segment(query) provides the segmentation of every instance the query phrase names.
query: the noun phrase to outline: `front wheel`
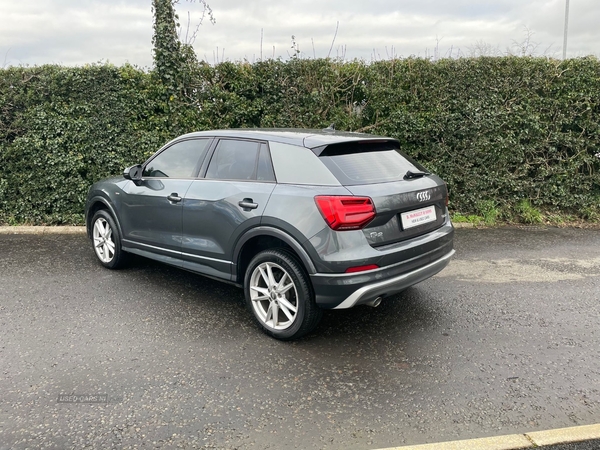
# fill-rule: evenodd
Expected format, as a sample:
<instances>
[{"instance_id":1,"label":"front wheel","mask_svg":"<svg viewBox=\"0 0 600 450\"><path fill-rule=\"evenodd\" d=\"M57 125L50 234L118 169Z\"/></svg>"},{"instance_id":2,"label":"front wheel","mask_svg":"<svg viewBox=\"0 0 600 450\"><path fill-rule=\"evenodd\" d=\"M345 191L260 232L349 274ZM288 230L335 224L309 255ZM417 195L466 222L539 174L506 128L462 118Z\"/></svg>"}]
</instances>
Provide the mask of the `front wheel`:
<instances>
[{"instance_id":1,"label":"front wheel","mask_svg":"<svg viewBox=\"0 0 600 450\"><path fill-rule=\"evenodd\" d=\"M302 267L294 256L282 249L273 249L260 252L252 259L245 274L244 287L246 302L263 331L275 338L282 340L289 340L296 339L312 331L318 323L322 315L322 310L316 305L310 281Z\"/></svg>"},{"instance_id":2,"label":"front wheel","mask_svg":"<svg viewBox=\"0 0 600 450\"><path fill-rule=\"evenodd\" d=\"M111 215L106 210L100 210L92 217L92 244L96 255L103 266L112 269L117 269L123 265L125 257L124 253L121 249L121 245L119 233L115 222Z\"/></svg>"}]
</instances>

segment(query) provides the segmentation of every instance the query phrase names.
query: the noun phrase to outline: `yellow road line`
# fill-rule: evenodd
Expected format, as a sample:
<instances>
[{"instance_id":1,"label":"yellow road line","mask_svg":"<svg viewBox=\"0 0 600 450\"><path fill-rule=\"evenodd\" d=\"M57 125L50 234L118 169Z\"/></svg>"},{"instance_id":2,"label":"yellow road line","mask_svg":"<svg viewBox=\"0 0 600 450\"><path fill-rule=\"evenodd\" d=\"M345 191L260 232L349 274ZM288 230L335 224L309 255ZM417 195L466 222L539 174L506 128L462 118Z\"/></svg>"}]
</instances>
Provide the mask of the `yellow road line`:
<instances>
[{"instance_id":1,"label":"yellow road line","mask_svg":"<svg viewBox=\"0 0 600 450\"><path fill-rule=\"evenodd\" d=\"M545 445L549 445L569 443L595 439L600 439L600 424L589 425L533 432L522 434L516 434L493 437L436 443L407 446L388 448L378 450L461 450L465 449L470 450L513 450L533 448Z\"/></svg>"}]
</instances>

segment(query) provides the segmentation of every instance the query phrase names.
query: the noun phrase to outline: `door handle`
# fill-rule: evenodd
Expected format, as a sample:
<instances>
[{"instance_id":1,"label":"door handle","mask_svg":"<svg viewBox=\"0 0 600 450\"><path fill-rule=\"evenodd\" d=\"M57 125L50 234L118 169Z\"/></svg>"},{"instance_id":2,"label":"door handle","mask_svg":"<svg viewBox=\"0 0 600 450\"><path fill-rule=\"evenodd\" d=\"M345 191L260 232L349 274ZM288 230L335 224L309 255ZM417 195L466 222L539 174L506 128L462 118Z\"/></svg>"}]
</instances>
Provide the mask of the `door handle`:
<instances>
[{"instance_id":1,"label":"door handle","mask_svg":"<svg viewBox=\"0 0 600 450\"><path fill-rule=\"evenodd\" d=\"M253 202L253 199L249 198L246 198L241 201L237 204L244 210L247 211L258 208L258 204Z\"/></svg>"},{"instance_id":2,"label":"door handle","mask_svg":"<svg viewBox=\"0 0 600 450\"><path fill-rule=\"evenodd\" d=\"M182 201L182 198L177 195L179 194L175 193L170 194L167 198L170 202L177 203Z\"/></svg>"}]
</instances>

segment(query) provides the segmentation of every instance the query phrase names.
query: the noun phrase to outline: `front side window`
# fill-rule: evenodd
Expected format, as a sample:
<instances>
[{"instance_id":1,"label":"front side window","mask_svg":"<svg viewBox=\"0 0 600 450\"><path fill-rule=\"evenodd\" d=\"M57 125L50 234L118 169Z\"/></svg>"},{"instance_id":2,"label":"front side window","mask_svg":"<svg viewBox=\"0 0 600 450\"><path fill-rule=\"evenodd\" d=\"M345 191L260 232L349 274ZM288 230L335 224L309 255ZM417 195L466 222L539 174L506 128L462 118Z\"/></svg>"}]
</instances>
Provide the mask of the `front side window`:
<instances>
[{"instance_id":1,"label":"front side window","mask_svg":"<svg viewBox=\"0 0 600 450\"><path fill-rule=\"evenodd\" d=\"M260 143L249 141L240 141L228 139L224 139L219 142L211 159L206 175L206 179L240 180L255 180L256 178L258 156Z\"/></svg>"},{"instance_id":2,"label":"front side window","mask_svg":"<svg viewBox=\"0 0 600 450\"><path fill-rule=\"evenodd\" d=\"M198 164L204 157L208 147L209 139L192 139L175 143L163 151L146 164L143 173L143 177L178 178L188 178L193 177Z\"/></svg>"}]
</instances>

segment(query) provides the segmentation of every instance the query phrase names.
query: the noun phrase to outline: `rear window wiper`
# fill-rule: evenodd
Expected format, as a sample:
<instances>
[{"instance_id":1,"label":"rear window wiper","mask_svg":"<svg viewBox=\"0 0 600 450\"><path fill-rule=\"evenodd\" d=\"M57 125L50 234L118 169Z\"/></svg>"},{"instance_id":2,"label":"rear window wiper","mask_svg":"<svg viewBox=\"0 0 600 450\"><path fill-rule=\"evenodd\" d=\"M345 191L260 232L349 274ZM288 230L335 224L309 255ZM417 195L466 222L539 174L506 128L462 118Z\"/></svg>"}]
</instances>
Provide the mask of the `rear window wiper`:
<instances>
[{"instance_id":1,"label":"rear window wiper","mask_svg":"<svg viewBox=\"0 0 600 450\"><path fill-rule=\"evenodd\" d=\"M413 172L409 170L408 170L404 176L404 178L405 180L418 178L425 176L431 175L430 173L422 171L417 171Z\"/></svg>"}]
</instances>

